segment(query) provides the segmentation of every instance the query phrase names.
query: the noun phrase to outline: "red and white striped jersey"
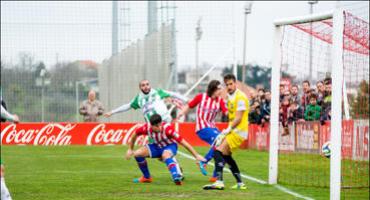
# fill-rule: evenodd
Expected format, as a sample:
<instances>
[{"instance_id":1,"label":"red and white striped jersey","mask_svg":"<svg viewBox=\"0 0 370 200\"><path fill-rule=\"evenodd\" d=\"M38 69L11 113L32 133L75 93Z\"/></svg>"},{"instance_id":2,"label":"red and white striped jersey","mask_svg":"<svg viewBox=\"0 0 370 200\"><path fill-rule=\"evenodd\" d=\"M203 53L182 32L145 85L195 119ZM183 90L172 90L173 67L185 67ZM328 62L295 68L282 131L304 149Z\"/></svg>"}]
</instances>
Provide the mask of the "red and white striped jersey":
<instances>
[{"instance_id":1,"label":"red and white striped jersey","mask_svg":"<svg viewBox=\"0 0 370 200\"><path fill-rule=\"evenodd\" d=\"M140 127L136 130L136 134L139 135L147 135L151 138L152 138L155 144L162 148L170 144L175 143L179 143L182 141L182 137L177 133L172 125L168 123L162 122L162 131L157 133L158 132L154 132L148 123Z\"/></svg>"},{"instance_id":2,"label":"red and white striped jersey","mask_svg":"<svg viewBox=\"0 0 370 200\"><path fill-rule=\"evenodd\" d=\"M225 114L227 113L227 107L225 101L220 97L215 98L217 99L213 99L210 97L205 93L200 93L191 100L188 104L190 108L195 108L193 107L197 106L196 114L196 131L206 128L215 128L215 119L218 113L221 111Z\"/></svg>"}]
</instances>

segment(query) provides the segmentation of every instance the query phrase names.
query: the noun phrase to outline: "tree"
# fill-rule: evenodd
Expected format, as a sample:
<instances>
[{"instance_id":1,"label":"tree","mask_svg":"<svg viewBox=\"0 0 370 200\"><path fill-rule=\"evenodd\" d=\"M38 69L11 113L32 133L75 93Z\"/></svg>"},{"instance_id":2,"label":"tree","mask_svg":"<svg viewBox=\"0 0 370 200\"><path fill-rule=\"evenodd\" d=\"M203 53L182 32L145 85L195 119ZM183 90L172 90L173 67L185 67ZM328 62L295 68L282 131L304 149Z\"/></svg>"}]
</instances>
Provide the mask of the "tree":
<instances>
[{"instance_id":1,"label":"tree","mask_svg":"<svg viewBox=\"0 0 370 200\"><path fill-rule=\"evenodd\" d=\"M248 64L247 67L245 84L255 88L259 85L261 85L266 89L270 89L271 73L271 68L269 68L264 66L256 65L252 65ZM233 73L233 68L232 66L230 67L225 67L223 70L222 75L228 74L229 73ZM237 67L238 72L238 76L237 79L240 80L242 79L242 65L238 65Z\"/></svg>"},{"instance_id":2,"label":"tree","mask_svg":"<svg viewBox=\"0 0 370 200\"><path fill-rule=\"evenodd\" d=\"M369 119L369 84L366 80L362 80L360 84L357 92L357 96L351 98L350 104L351 108L351 115L353 118Z\"/></svg>"}]
</instances>

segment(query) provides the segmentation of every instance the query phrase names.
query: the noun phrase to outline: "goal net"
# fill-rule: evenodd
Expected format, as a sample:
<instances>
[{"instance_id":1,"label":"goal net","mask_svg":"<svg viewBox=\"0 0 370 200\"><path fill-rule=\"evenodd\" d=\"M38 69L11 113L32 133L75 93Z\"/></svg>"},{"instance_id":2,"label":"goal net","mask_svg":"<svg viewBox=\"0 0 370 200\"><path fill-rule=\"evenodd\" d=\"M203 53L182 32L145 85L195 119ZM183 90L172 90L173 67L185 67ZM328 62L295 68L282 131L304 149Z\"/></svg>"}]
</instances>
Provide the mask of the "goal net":
<instances>
[{"instance_id":1,"label":"goal net","mask_svg":"<svg viewBox=\"0 0 370 200\"><path fill-rule=\"evenodd\" d=\"M369 22L366 21L347 12L343 12L342 33L336 32L333 27L335 23L331 15L302 20L297 19L290 22L277 25L275 40L275 61L279 66L279 80L271 82L276 85L272 92L278 93L277 100L273 103L278 107L276 115L278 119L279 129L277 136L278 145L277 168L277 183L291 185L310 187L316 187L322 189L324 196L329 196L329 189L332 185L330 168L333 163L333 144L331 131L336 125L331 121L336 113L332 101L340 102L342 114L338 114L341 124L341 171L340 175L341 197L347 199L357 199L368 198L369 192ZM342 87L334 86L338 72L343 69ZM334 97L333 90L340 88L341 100ZM342 44L335 46L334 38L341 37ZM341 52L341 56L333 56L336 52ZM336 46L343 48L337 51Z\"/></svg>"}]
</instances>

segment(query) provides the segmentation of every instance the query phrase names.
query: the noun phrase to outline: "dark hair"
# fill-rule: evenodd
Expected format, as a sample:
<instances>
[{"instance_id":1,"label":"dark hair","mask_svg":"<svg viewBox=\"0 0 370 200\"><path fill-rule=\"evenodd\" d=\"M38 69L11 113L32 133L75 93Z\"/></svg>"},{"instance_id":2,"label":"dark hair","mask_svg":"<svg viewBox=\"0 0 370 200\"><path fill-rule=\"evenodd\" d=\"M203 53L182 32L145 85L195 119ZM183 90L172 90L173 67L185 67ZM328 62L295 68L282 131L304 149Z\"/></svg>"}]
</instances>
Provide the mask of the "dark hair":
<instances>
[{"instance_id":1,"label":"dark hair","mask_svg":"<svg viewBox=\"0 0 370 200\"><path fill-rule=\"evenodd\" d=\"M316 84L322 83L323 85L323 81L319 81L315 84L318 85Z\"/></svg>"},{"instance_id":2,"label":"dark hair","mask_svg":"<svg viewBox=\"0 0 370 200\"><path fill-rule=\"evenodd\" d=\"M265 89L261 88L257 90L259 91L257 92L263 91L265 94Z\"/></svg>"},{"instance_id":3,"label":"dark hair","mask_svg":"<svg viewBox=\"0 0 370 200\"><path fill-rule=\"evenodd\" d=\"M208 83L207 94L210 98L214 92L218 89L220 84L221 84L220 81L216 80L211 80L213 81L210 81L209 85Z\"/></svg>"},{"instance_id":4,"label":"dark hair","mask_svg":"<svg viewBox=\"0 0 370 200\"><path fill-rule=\"evenodd\" d=\"M226 82L228 80L234 80L232 81L236 82L236 78L235 75L231 74L226 74L224 77L224 82Z\"/></svg>"},{"instance_id":5,"label":"dark hair","mask_svg":"<svg viewBox=\"0 0 370 200\"><path fill-rule=\"evenodd\" d=\"M325 85L330 84L332 83L332 79L329 77L327 78L325 78L324 81Z\"/></svg>"},{"instance_id":6,"label":"dark hair","mask_svg":"<svg viewBox=\"0 0 370 200\"><path fill-rule=\"evenodd\" d=\"M314 93L312 93L309 98L309 99L313 99L311 98L317 99L317 95Z\"/></svg>"},{"instance_id":7,"label":"dark hair","mask_svg":"<svg viewBox=\"0 0 370 200\"><path fill-rule=\"evenodd\" d=\"M308 80L304 80L302 83L302 84L305 83L307 83L310 87L310 82Z\"/></svg>"},{"instance_id":8,"label":"dark hair","mask_svg":"<svg viewBox=\"0 0 370 200\"><path fill-rule=\"evenodd\" d=\"M159 114L155 114L151 116L150 119L150 124L153 126L158 124L162 122L162 119L160 115Z\"/></svg>"},{"instance_id":9,"label":"dark hair","mask_svg":"<svg viewBox=\"0 0 370 200\"><path fill-rule=\"evenodd\" d=\"M295 84L291 86L292 88L295 87L298 89L299 88L297 84Z\"/></svg>"}]
</instances>

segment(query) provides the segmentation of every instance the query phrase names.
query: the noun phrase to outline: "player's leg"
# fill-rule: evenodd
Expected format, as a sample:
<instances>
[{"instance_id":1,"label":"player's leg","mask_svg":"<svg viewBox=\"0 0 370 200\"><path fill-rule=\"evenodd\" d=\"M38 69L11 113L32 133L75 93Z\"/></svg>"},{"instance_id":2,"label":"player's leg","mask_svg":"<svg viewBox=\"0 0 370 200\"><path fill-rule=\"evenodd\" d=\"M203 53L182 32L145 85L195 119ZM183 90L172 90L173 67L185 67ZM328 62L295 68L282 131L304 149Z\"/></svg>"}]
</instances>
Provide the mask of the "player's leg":
<instances>
[{"instance_id":1,"label":"player's leg","mask_svg":"<svg viewBox=\"0 0 370 200\"><path fill-rule=\"evenodd\" d=\"M209 185L205 185L203 188L203 189L208 190L222 190L224 189L223 176L223 170L225 163L224 164L223 153L221 152L225 152L225 153L229 152L229 147L225 138L224 138L220 145L218 146L214 152L215 168L217 179L218 180L214 183Z\"/></svg>"},{"instance_id":2,"label":"player's leg","mask_svg":"<svg viewBox=\"0 0 370 200\"><path fill-rule=\"evenodd\" d=\"M233 158L232 156L232 152L238 149L242 143L244 139L239 135L233 132L228 135L225 138L226 143L228 148L225 148L221 149L221 151L223 158L228 165L233 175L236 180L237 184L232 187L232 189L246 189L246 187L241 178L241 176L239 168L236 162Z\"/></svg>"},{"instance_id":3,"label":"player's leg","mask_svg":"<svg viewBox=\"0 0 370 200\"><path fill-rule=\"evenodd\" d=\"M1 200L11 200L11 197L8 189L5 183L4 174L4 168L2 164L1 165Z\"/></svg>"},{"instance_id":4,"label":"player's leg","mask_svg":"<svg viewBox=\"0 0 370 200\"><path fill-rule=\"evenodd\" d=\"M173 159L176 164L176 167L183 180L184 180L183 171L178 161L174 155L173 158Z\"/></svg>"},{"instance_id":5,"label":"player's leg","mask_svg":"<svg viewBox=\"0 0 370 200\"><path fill-rule=\"evenodd\" d=\"M214 151L216 150L215 144L215 141L218 136L221 132L216 128L214 128L210 135L210 139L211 145L210 149L207 154L206 157L212 157L213 159L214 155ZM209 180L211 182L216 182L217 180L217 175L216 168L214 168L212 176ZM215 163L216 165L216 160ZM224 163L225 165L225 160Z\"/></svg>"},{"instance_id":6,"label":"player's leg","mask_svg":"<svg viewBox=\"0 0 370 200\"><path fill-rule=\"evenodd\" d=\"M182 168L181 168L179 163L175 156L173 156L173 160L175 161L177 170L178 170L180 175L181 175L183 181L186 178L184 177ZM165 117L163 118L165 119L162 119L164 122L172 124L172 118L169 116ZM163 162L165 161L160 157L159 160Z\"/></svg>"},{"instance_id":7,"label":"player's leg","mask_svg":"<svg viewBox=\"0 0 370 200\"><path fill-rule=\"evenodd\" d=\"M213 157L214 149L214 142L217 137L220 133L220 131L216 128L205 128L198 131L197 132L198 137L211 146L209 150L205 156L203 157L207 160L207 164Z\"/></svg>"},{"instance_id":8,"label":"player's leg","mask_svg":"<svg viewBox=\"0 0 370 200\"><path fill-rule=\"evenodd\" d=\"M230 133L224 138L222 142L216 149L215 154L214 152L214 157L216 161L216 170L217 178L218 180L213 184L204 186L204 189L217 189L219 190L224 188L223 177L223 171L224 165L223 161L225 161L229 166L231 171L237 182L237 185L236 185L231 188L236 189L246 189L246 185L242 182L239 168L232 156L232 152L239 148L242 142L243 142L243 138L237 134L235 133Z\"/></svg>"},{"instance_id":9,"label":"player's leg","mask_svg":"<svg viewBox=\"0 0 370 200\"><path fill-rule=\"evenodd\" d=\"M183 174L183 170L178 161L176 158L176 156L172 156L174 157L172 158L176 164L176 167L178 171L182 178L182 182L185 178ZM163 159L162 158L161 156L160 158L157 159L161 162L164 162L165 163Z\"/></svg>"},{"instance_id":10,"label":"player's leg","mask_svg":"<svg viewBox=\"0 0 370 200\"><path fill-rule=\"evenodd\" d=\"M171 174L173 180L177 185L181 185L181 181L182 179L180 171L176 166L177 164L173 159L177 152L177 144L173 143L174 144L167 145L167 146L163 148L162 157L162 158L166 164L168 169Z\"/></svg>"},{"instance_id":11,"label":"player's leg","mask_svg":"<svg viewBox=\"0 0 370 200\"><path fill-rule=\"evenodd\" d=\"M206 162L199 161L201 162L197 163L199 168L200 168L201 172L203 175L207 175L206 167L209 161L213 158L214 150L215 150L214 143L215 140L219 134L220 133L218 129L216 128L205 128L198 131L197 132L198 137L209 144L210 146L210 148L206 155L204 156L206 160Z\"/></svg>"},{"instance_id":12,"label":"player's leg","mask_svg":"<svg viewBox=\"0 0 370 200\"><path fill-rule=\"evenodd\" d=\"M149 171L147 162L145 158L147 157L151 157L151 154L150 145L146 145L146 146L140 148L135 151L134 152L134 156L139 168L141 171L143 175L142 177L135 179L134 178L134 182L148 183L152 182L152 178Z\"/></svg>"}]
</instances>

